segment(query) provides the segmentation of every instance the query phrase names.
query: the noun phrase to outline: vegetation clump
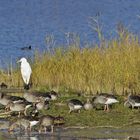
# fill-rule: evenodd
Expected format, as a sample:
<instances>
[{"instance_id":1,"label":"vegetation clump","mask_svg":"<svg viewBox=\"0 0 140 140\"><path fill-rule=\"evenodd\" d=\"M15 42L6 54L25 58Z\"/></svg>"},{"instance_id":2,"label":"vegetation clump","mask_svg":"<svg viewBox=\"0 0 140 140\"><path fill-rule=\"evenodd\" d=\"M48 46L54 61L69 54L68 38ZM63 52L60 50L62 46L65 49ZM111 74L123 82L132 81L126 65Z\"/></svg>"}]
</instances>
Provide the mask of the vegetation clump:
<instances>
[{"instance_id":1,"label":"vegetation clump","mask_svg":"<svg viewBox=\"0 0 140 140\"><path fill-rule=\"evenodd\" d=\"M118 38L108 41L103 40L100 44L95 46L91 46L80 48L79 43L75 43L70 44L66 47L57 47L50 51L46 51L42 53L35 52L34 59L31 64L33 73L32 78L32 85L34 89L44 90L47 89L55 89L59 91L62 90L66 91L69 90L77 91L77 92L90 94L91 93L96 93L97 90L105 92L107 91L111 91L121 95L127 89L128 89L134 92L139 92L140 90L140 46L138 37L130 33L126 32L121 32ZM12 73L8 74L1 71L0 76L1 77L0 81L6 83L11 86L22 86L23 84L20 73L19 68L12 71Z\"/></svg>"}]
</instances>

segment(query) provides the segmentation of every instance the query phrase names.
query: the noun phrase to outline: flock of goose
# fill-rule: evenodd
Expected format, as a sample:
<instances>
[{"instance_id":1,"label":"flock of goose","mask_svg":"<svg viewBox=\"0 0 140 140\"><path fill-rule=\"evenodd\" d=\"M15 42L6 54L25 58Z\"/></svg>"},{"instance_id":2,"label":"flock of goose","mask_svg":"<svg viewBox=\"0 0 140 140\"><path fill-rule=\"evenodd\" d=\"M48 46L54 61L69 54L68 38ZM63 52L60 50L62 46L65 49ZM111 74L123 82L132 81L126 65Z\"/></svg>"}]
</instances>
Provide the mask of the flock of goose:
<instances>
[{"instance_id":1,"label":"flock of goose","mask_svg":"<svg viewBox=\"0 0 140 140\"><path fill-rule=\"evenodd\" d=\"M104 111L110 112L108 111L110 111L110 107L111 105L119 102L117 99L117 97L115 95L106 93L101 93L92 98L92 104L89 100L88 98L87 101L84 105L80 100L76 99L71 99L68 104L70 110L69 111L70 114L71 112L77 110L79 113L81 109L84 108L85 110L89 110L93 109L93 107L97 108L95 107L99 104L104 106ZM133 108L131 109L136 108L140 108L140 96L138 95L133 95L129 94L125 102L124 101L124 106L126 107Z\"/></svg>"},{"instance_id":2,"label":"flock of goose","mask_svg":"<svg viewBox=\"0 0 140 140\"><path fill-rule=\"evenodd\" d=\"M53 132L53 128L54 124L56 124L62 121L63 123L64 118L59 116L55 117L50 115L41 115L43 116L39 117L39 111L43 109L45 110L49 109L49 102L55 100L57 100L58 96L58 95L56 92L52 91L44 93L37 92L35 93L24 92L23 97L9 95L1 93L0 94L0 104L4 106L5 113L8 112L10 112L10 119L12 119L12 116L15 121L15 116L16 118L16 121L12 122L14 121L11 121L9 127L9 131L11 131L17 128L18 127L22 127L26 130L31 130L33 126L38 125L39 127L39 132L41 132L42 128L43 127L46 133L46 127L51 127L51 132ZM18 117L16 117L17 116L18 114Z\"/></svg>"},{"instance_id":3,"label":"flock of goose","mask_svg":"<svg viewBox=\"0 0 140 140\"><path fill-rule=\"evenodd\" d=\"M44 115L40 117L38 117L39 111L43 109L49 109L50 105L49 102L53 102L53 101L58 99L59 96L57 92L52 91L45 93L35 92L37 93L31 93L27 92L27 91L30 87L29 84L30 78L32 71L30 66L26 59L27 58L22 58L17 62L21 62L21 73L23 80L25 84L24 88L27 89L26 91L24 94L23 92L23 97L21 97L13 96L2 93L0 93L0 104L4 106L5 111L16 112L18 112L18 119L16 119L16 121L10 123L9 127L9 131L11 131L18 127L22 127L26 130L27 130L31 131L33 126L37 125L39 130L37 131L42 132L43 129L46 133L47 129L45 129L49 127L51 128L51 132L53 132L55 124L59 124L59 122L64 122L64 117L60 117L60 116L55 117L50 115ZM83 107L86 110L91 110L99 104L104 106L104 111L110 111L110 107L111 105L119 102L119 100L114 95L106 93L101 93L96 95L96 96L92 98L92 102L88 99L87 98L87 102L83 104L79 99L73 98L75 99L70 99L67 104L69 108L69 113L76 111L80 113L80 111ZM140 106L140 96L138 95L129 95L126 101L125 100L124 106L135 108L135 107L139 108ZM28 108L29 110L29 108L33 110L29 113Z\"/></svg>"}]
</instances>

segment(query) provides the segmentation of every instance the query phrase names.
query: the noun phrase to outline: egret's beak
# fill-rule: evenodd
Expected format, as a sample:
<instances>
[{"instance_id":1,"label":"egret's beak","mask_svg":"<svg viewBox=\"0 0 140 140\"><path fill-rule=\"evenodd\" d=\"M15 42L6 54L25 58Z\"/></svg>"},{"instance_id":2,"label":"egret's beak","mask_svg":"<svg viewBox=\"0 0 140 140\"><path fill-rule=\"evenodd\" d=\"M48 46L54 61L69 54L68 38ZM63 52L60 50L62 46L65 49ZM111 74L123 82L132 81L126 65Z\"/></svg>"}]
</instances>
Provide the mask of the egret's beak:
<instances>
[{"instance_id":1,"label":"egret's beak","mask_svg":"<svg viewBox=\"0 0 140 140\"><path fill-rule=\"evenodd\" d=\"M17 63L20 63L22 61L18 60Z\"/></svg>"}]
</instances>

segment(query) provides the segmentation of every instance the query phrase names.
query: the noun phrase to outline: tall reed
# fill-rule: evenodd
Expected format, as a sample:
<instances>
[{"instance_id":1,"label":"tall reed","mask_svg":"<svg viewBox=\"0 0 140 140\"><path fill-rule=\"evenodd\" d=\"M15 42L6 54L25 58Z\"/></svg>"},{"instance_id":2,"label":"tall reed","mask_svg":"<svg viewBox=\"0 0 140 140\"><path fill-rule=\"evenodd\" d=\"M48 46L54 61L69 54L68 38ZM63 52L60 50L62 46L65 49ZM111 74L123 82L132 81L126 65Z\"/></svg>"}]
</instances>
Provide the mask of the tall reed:
<instances>
[{"instance_id":1,"label":"tall reed","mask_svg":"<svg viewBox=\"0 0 140 140\"><path fill-rule=\"evenodd\" d=\"M32 76L33 88L47 88L52 89L54 88L58 90L69 90L69 89L80 92L87 93L96 93L97 90L103 92L110 91L117 92L117 94L122 94L123 89L128 89L139 92L140 90L140 46L139 42L138 37L126 32L124 36L120 34L119 38L109 41L105 41L100 44L93 47L80 48L78 44L72 44L67 47L62 48L60 47L55 48L52 52L45 52L41 54L35 51L35 56L32 64L32 69L33 71ZM14 86L18 86L22 85L21 77L19 71L14 71L12 76L15 77L13 82ZM8 78L1 73L1 78Z\"/></svg>"},{"instance_id":2,"label":"tall reed","mask_svg":"<svg viewBox=\"0 0 140 140\"><path fill-rule=\"evenodd\" d=\"M139 45L138 38L131 34L127 34L127 35L114 40L102 43L101 46L97 46L93 47L80 49L80 47L75 45L76 44L72 45L67 48L56 48L52 55L51 53L37 54L35 55L35 59L33 65L33 82L35 86L47 86L50 88L56 88L61 89L59 88L71 89L82 92L87 93L95 93L97 90L102 91L110 91L114 89L120 94L123 88L127 88L132 90L139 91L140 89L140 82L139 84L140 76L140 49Z\"/></svg>"}]
</instances>

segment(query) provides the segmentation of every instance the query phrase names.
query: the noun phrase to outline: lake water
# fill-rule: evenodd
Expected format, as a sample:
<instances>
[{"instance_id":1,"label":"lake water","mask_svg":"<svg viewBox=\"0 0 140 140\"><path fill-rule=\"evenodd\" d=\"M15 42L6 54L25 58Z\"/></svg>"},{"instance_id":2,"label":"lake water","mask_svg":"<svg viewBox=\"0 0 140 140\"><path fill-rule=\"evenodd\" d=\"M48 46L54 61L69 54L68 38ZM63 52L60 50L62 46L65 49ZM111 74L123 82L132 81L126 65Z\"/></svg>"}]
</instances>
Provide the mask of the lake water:
<instances>
[{"instance_id":1,"label":"lake water","mask_svg":"<svg viewBox=\"0 0 140 140\"><path fill-rule=\"evenodd\" d=\"M140 31L140 17L139 19L140 11L140 0L86 0L28 0L1 0L0 3L0 68L7 65L9 62L15 63L15 60L23 56L29 57L33 55L33 51L36 49L42 51L49 47L45 40L46 36L54 35L53 41L52 46L64 45L69 42L67 42L66 33L74 33L80 36L81 40L81 46L88 42L93 43L98 42L97 33L91 29L89 25L90 17L96 18L98 16L100 25L102 26L102 31L106 39L111 39L117 34L116 31L117 24L120 22L124 24L129 30L139 35ZM24 51L19 48L31 45L33 49L30 51Z\"/></svg>"},{"instance_id":2,"label":"lake water","mask_svg":"<svg viewBox=\"0 0 140 140\"><path fill-rule=\"evenodd\" d=\"M14 66L17 59L23 56L27 57L31 57L36 49L42 51L47 49L49 45L56 46L62 45L66 45L68 42L66 35L68 32L76 34L80 36L81 40L81 47L88 42L92 44L98 42L97 33L91 29L89 25L90 17L97 18L99 19L99 23L102 27L102 32L106 39L110 39L117 35L116 29L118 24L120 22L131 31L140 36L140 1L138 0L0 0L0 67L7 67L8 63L12 62ZM80 136L89 132L87 139L101 136L101 134L105 134L106 139L111 137L116 136L115 138L119 138L123 139L130 135L138 136L140 133L140 129L129 129L120 130L112 129L102 129L98 131L97 130L72 130L62 131L55 133L57 135L55 138L59 140L62 139L72 140L82 139ZM1 134L4 140L12 139L22 139L42 140L46 140L46 135L33 134L29 137L26 135L15 135L8 135L5 131ZM54 36L53 43L47 44L45 40L47 36L51 36L50 35ZM21 50L21 48L32 45L32 50L28 51ZM97 131L98 136L93 134ZM73 133L73 138L69 137ZM59 136L61 132L62 137ZM83 139L85 139L84 135L83 135Z\"/></svg>"},{"instance_id":3,"label":"lake water","mask_svg":"<svg viewBox=\"0 0 140 140\"><path fill-rule=\"evenodd\" d=\"M138 140L140 139L140 128L136 128L135 127L131 128L123 128L119 129L113 128L98 128L78 129L70 128L72 129L56 128L55 127L55 131L53 134L48 132L46 133L37 134L39 133L37 132L25 133L23 130L19 131L14 131L13 133L9 133L5 130L2 130L4 131L0 133L0 139L3 140L132 140L134 139L130 139L131 136L131 138L135 138L134 140Z\"/></svg>"}]
</instances>

